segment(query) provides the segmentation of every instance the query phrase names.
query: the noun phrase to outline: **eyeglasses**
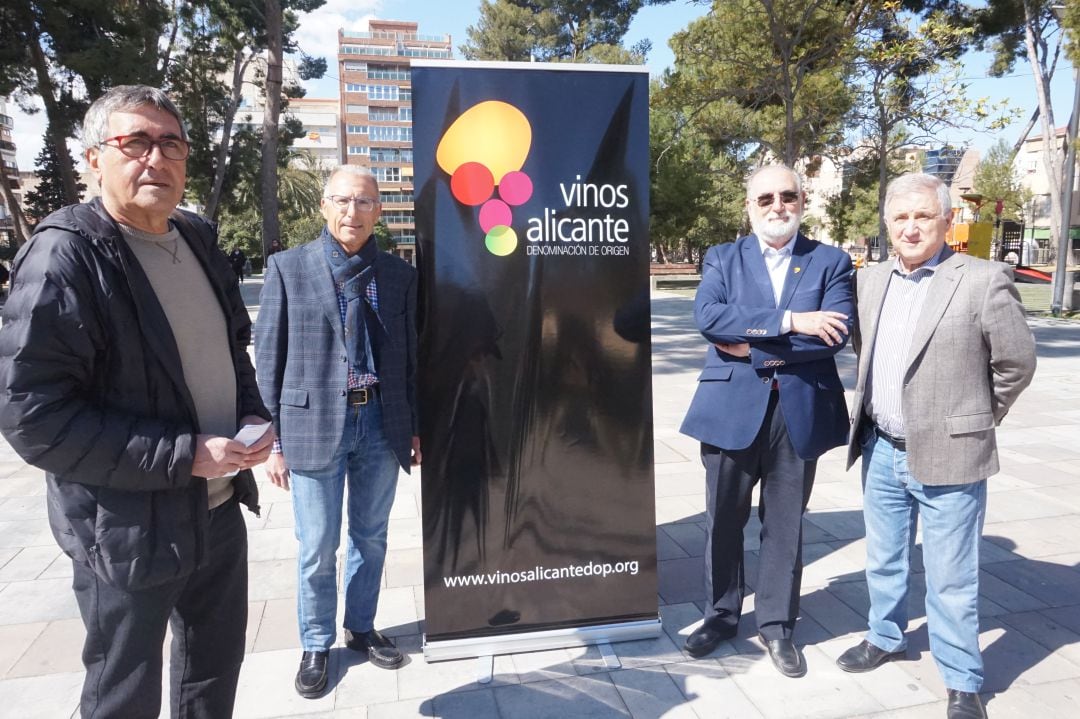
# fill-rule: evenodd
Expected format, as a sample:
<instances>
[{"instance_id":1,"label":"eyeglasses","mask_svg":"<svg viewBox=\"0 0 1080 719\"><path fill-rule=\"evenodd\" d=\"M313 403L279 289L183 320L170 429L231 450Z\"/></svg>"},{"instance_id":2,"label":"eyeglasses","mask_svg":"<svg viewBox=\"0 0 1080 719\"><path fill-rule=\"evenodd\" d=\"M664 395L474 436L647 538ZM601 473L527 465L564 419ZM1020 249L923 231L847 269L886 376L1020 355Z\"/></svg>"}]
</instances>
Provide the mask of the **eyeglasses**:
<instances>
[{"instance_id":1,"label":"eyeglasses","mask_svg":"<svg viewBox=\"0 0 1080 719\"><path fill-rule=\"evenodd\" d=\"M353 197L341 195L326 195L325 197L330 200L339 210L343 211L347 210L350 204L354 204L359 211L366 212L372 211L378 203L377 200L365 197Z\"/></svg>"},{"instance_id":2,"label":"eyeglasses","mask_svg":"<svg viewBox=\"0 0 1080 719\"><path fill-rule=\"evenodd\" d=\"M913 215L902 213L889 218L891 223L896 226L901 227L906 226L910 220L919 228L928 228L936 221L940 219L944 219L944 216L925 213L920 212Z\"/></svg>"},{"instance_id":3,"label":"eyeglasses","mask_svg":"<svg viewBox=\"0 0 1080 719\"><path fill-rule=\"evenodd\" d=\"M770 207L774 204L775 198L774 193L763 193L756 197L755 201L758 206L762 208ZM785 204L796 204L800 198L800 194L796 191L781 191L779 195L781 202Z\"/></svg>"},{"instance_id":4,"label":"eyeglasses","mask_svg":"<svg viewBox=\"0 0 1080 719\"><path fill-rule=\"evenodd\" d=\"M132 158L142 158L151 154L155 146L159 147L163 156L168 160L179 161L185 160L190 154L191 146L187 141L177 138L166 138L155 140L139 135L122 135L105 139L99 144L116 147L125 155ZM113 142L117 143L114 145L108 145Z\"/></svg>"}]
</instances>

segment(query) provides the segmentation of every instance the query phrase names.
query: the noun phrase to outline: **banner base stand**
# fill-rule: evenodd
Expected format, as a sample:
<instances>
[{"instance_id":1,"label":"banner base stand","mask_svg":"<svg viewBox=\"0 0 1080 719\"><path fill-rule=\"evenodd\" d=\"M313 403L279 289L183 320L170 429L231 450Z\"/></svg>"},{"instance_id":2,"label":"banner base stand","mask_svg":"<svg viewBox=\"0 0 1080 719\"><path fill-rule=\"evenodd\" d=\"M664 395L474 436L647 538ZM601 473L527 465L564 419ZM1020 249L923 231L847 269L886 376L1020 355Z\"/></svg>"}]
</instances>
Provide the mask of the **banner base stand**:
<instances>
[{"instance_id":1,"label":"banner base stand","mask_svg":"<svg viewBox=\"0 0 1080 719\"><path fill-rule=\"evenodd\" d=\"M480 684L487 684L491 682L493 678L493 656L489 654L477 657L476 662L476 667L477 675L476 681Z\"/></svg>"},{"instance_id":2,"label":"banner base stand","mask_svg":"<svg viewBox=\"0 0 1080 719\"><path fill-rule=\"evenodd\" d=\"M647 620L562 629L548 630L506 635L435 641L424 641L423 649L425 661L430 662L534 651L656 638L663 632L661 622L658 618Z\"/></svg>"}]
</instances>

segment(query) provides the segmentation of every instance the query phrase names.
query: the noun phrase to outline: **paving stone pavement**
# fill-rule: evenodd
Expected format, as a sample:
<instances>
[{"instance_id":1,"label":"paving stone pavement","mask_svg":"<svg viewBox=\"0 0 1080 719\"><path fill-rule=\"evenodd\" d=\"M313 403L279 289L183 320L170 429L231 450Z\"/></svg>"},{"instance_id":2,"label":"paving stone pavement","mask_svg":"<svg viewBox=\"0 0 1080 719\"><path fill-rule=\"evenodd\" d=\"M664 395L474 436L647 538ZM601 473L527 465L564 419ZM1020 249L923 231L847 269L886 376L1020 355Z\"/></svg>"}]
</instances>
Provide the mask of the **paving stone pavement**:
<instances>
[{"instance_id":1,"label":"paving stone pavement","mask_svg":"<svg viewBox=\"0 0 1080 719\"><path fill-rule=\"evenodd\" d=\"M613 645L622 668L609 670L597 648L565 649L495 657L493 682L478 684L476 659L426 664L420 650L423 625L419 476L402 475L392 514L384 587L377 622L408 651L407 665L394 673L375 669L342 646L331 652L332 690L317 700L302 700L291 687L299 656L295 614L295 544L290 497L261 478L263 517L248 516L251 568L248 640L235 717L338 717L342 718L463 717L470 719L768 717L944 717L945 692L928 650L920 573L911 599L913 623L907 659L857 677L838 670L833 660L862 635L868 603L863 573L863 528L858 474L844 471L842 451L835 450L822 458L806 524L802 615L795 635L808 661L808 674L799 680L784 679L772 668L747 617L738 636L703 660L691 660L680 647L700 620L703 606L704 480L696 443L676 431L695 386L702 343L690 324L691 300L668 293L653 295L653 372L660 608L664 632L658 639ZM1080 717L1080 402L1080 323L1032 318L1039 349L1038 375L999 430L1003 472L992 479L981 559L981 637L987 668L985 696L991 717ZM79 654L84 633L70 588L71 564L58 550L47 527L43 477L0 442L0 715L23 719L76 717L82 676ZM758 524L753 519L746 530L748 575L756 561ZM838 359L849 391L853 384L855 357L847 350ZM243 287L254 317L260 282L249 280Z\"/></svg>"}]
</instances>

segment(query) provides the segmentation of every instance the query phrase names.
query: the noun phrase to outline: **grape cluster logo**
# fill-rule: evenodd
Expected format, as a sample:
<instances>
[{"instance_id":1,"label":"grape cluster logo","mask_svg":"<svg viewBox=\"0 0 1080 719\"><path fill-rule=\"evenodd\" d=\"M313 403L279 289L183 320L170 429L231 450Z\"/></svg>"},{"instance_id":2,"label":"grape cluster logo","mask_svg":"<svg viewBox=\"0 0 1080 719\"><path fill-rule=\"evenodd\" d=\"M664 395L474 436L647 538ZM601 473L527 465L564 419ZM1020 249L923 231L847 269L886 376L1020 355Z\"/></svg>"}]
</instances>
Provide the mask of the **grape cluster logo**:
<instances>
[{"instance_id":1,"label":"grape cluster logo","mask_svg":"<svg viewBox=\"0 0 1080 719\"><path fill-rule=\"evenodd\" d=\"M451 178L450 186L453 197L463 205L479 207L479 225L485 233L485 245L488 251L497 256L508 256L517 248L518 236L511 226L513 215L512 208L527 202L533 193L532 180L521 169L531 148L532 132L528 119L517 107L501 101L486 101L474 105L459 116L445 132L436 149L436 162Z\"/></svg>"}]
</instances>

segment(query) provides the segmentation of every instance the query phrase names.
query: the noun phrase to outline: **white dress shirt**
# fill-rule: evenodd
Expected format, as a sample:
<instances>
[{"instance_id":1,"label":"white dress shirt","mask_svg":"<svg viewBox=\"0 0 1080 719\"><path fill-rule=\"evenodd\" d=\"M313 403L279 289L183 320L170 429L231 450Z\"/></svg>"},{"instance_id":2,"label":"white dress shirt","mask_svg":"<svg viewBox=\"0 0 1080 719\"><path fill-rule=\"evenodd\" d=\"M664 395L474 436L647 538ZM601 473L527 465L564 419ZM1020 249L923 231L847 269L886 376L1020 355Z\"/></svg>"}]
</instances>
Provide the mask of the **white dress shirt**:
<instances>
[{"instance_id":1,"label":"white dress shirt","mask_svg":"<svg viewBox=\"0 0 1080 719\"><path fill-rule=\"evenodd\" d=\"M763 255L773 289L774 300L778 307L781 298L784 284L791 261L792 247L795 239L794 235L788 242L778 249L766 243L761 237L757 238ZM781 335L790 332L791 320L791 311L787 309L784 313L781 325Z\"/></svg>"}]
</instances>

